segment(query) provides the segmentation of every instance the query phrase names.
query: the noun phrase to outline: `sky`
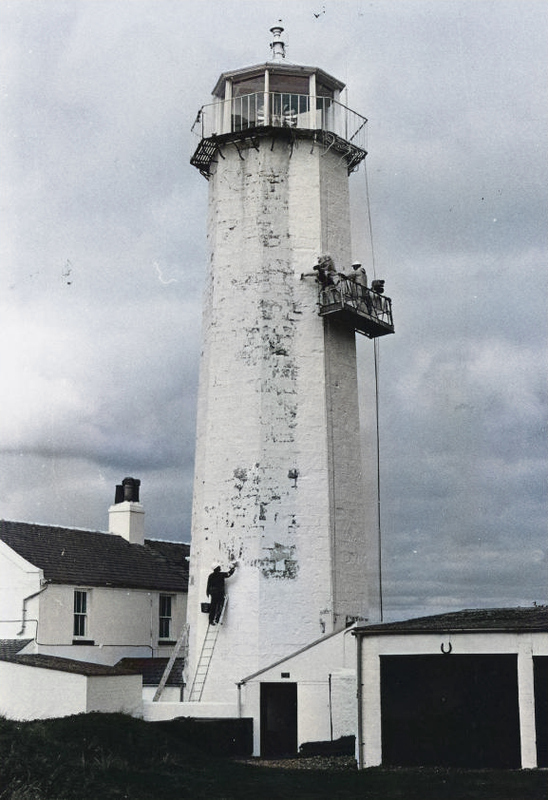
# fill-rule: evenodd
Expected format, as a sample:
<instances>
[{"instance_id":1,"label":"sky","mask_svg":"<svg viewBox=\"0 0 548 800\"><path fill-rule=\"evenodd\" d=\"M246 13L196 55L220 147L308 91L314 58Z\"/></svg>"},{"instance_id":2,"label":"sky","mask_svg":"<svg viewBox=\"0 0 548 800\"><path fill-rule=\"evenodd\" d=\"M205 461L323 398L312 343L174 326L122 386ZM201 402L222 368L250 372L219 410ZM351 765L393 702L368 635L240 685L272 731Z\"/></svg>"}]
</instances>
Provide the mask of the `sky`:
<instances>
[{"instance_id":1,"label":"sky","mask_svg":"<svg viewBox=\"0 0 548 800\"><path fill-rule=\"evenodd\" d=\"M347 83L346 104L369 119L367 164L351 177L354 255L384 280L393 302L396 334L379 342L379 407L383 598L386 620L457 609L548 603L546 504L546 384L548 268L548 4L542 0L261 0L2 0L0 7L1 108L0 253L0 518L105 530L116 484L127 476L140 477L148 537L189 541L206 228L207 182L188 161L197 140L189 130L221 73L269 59L270 27L282 19L288 61L319 66ZM372 372L372 342L359 340L359 365L365 381Z\"/></svg>"}]
</instances>

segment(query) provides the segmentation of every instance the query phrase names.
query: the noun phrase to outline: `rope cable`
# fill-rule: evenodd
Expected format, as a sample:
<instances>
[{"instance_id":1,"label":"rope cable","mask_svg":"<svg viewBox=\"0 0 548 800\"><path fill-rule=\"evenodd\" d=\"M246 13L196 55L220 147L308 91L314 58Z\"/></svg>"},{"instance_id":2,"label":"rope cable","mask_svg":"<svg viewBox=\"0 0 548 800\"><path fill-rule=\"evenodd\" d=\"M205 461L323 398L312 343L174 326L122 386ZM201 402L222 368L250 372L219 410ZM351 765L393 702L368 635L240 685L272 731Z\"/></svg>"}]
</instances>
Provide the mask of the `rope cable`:
<instances>
[{"instance_id":1,"label":"rope cable","mask_svg":"<svg viewBox=\"0 0 548 800\"><path fill-rule=\"evenodd\" d=\"M373 341L374 363L375 409L376 458L377 524L378 570L379 611L381 623L383 620L383 605L382 542L381 509L380 451L379 403L379 341L376 337ZM376 266L369 188L367 165L367 159L364 159L364 168L367 214L373 276L376 280Z\"/></svg>"},{"instance_id":2,"label":"rope cable","mask_svg":"<svg viewBox=\"0 0 548 800\"><path fill-rule=\"evenodd\" d=\"M366 202L368 224L369 242L370 240L371 259L374 279L376 279L376 266L373 236L372 220L371 211L370 200L369 185L367 167L367 159L364 159L364 172L365 180Z\"/></svg>"}]
</instances>

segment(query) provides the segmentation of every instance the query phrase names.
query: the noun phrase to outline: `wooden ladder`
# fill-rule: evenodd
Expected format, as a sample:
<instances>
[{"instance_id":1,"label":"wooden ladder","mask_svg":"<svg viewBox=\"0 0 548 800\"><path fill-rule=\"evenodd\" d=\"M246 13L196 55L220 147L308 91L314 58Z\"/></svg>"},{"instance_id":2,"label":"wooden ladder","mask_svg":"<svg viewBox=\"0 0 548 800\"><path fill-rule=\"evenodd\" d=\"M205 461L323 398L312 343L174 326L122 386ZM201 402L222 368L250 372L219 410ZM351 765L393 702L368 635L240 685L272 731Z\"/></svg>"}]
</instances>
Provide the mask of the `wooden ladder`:
<instances>
[{"instance_id":1,"label":"wooden ladder","mask_svg":"<svg viewBox=\"0 0 548 800\"><path fill-rule=\"evenodd\" d=\"M174 663L182 648L188 646L189 626L187 622L183 627L181 633L178 638L167 664L157 689L153 698L153 702L159 701L172 670Z\"/></svg>"},{"instance_id":2,"label":"wooden ladder","mask_svg":"<svg viewBox=\"0 0 548 800\"><path fill-rule=\"evenodd\" d=\"M226 607L228 600L228 596L225 596L218 624L214 625L208 624L200 655L198 662L189 697L189 702L198 702L201 700L210 665L215 647L219 631L219 626L222 624Z\"/></svg>"}]
</instances>

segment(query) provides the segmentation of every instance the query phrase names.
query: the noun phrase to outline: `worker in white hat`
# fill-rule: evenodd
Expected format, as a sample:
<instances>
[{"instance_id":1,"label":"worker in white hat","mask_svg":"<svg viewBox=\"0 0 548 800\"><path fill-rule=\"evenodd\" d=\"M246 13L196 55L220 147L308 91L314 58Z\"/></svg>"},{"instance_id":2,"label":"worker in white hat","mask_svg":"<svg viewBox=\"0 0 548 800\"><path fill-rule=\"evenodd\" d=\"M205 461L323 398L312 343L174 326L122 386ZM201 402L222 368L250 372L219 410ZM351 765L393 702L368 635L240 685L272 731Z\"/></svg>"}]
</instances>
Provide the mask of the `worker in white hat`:
<instances>
[{"instance_id":1,"label":"worker in white hat","mask_svg":"<svg viewBox=\"0 0 548 800\"><path fill-rule=\"evenodd\" d=\"M212 571L208 577L206 594L210 598L209 621L209 625L214 625L219 622L225 599L225 579L230 577L234 572L238 563L236 561L227 572L221 571L221 565L217 562L212 563Z\"/></svg>"}]
</instances>

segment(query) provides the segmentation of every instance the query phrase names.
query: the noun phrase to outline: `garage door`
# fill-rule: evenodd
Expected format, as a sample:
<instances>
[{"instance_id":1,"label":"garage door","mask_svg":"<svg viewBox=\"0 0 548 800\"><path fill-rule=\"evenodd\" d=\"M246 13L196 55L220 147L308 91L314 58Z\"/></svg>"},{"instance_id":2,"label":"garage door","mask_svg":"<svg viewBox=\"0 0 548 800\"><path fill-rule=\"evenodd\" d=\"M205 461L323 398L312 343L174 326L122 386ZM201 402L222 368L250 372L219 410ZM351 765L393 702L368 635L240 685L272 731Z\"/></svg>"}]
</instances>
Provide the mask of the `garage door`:
<instances>
[{"instance_id":1,"label":"garage door","mask_svg":"<svg viewBox=\"0 0 548 800\"><path fill-rule=\"evenodd\" d=\"M458 655L450 654L427 656L381 656L381 701L383 764L403 766L448 766L478 768L518 768L520 764L519 717L517 674L517 655Z\"/></svg>"}]
</instances>

